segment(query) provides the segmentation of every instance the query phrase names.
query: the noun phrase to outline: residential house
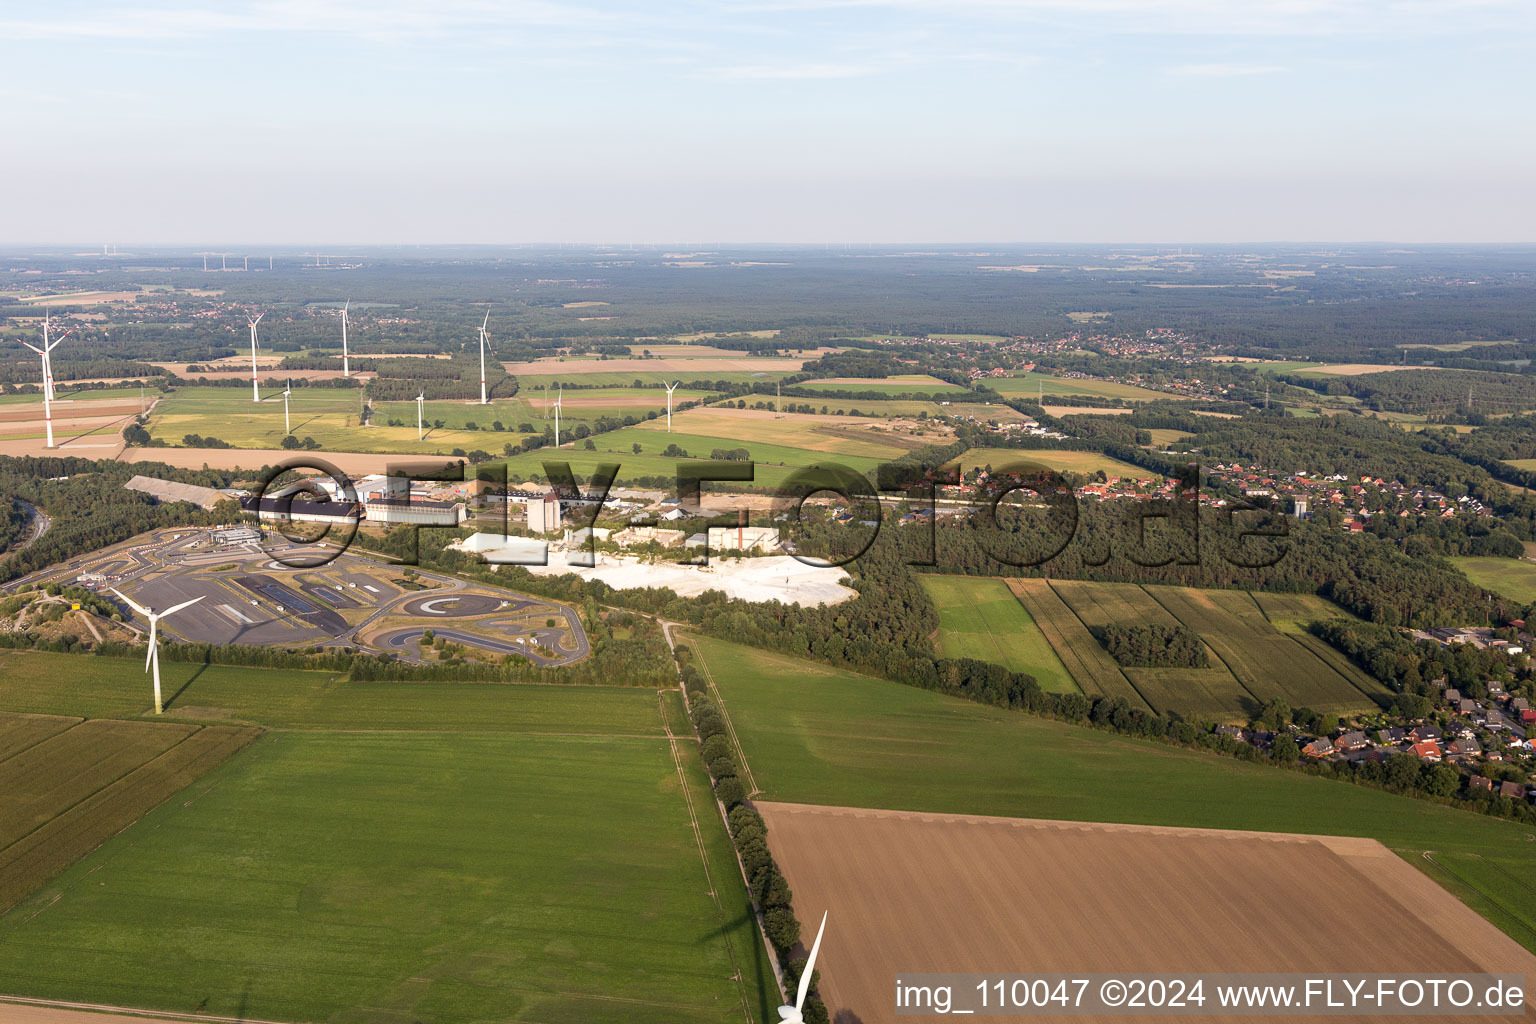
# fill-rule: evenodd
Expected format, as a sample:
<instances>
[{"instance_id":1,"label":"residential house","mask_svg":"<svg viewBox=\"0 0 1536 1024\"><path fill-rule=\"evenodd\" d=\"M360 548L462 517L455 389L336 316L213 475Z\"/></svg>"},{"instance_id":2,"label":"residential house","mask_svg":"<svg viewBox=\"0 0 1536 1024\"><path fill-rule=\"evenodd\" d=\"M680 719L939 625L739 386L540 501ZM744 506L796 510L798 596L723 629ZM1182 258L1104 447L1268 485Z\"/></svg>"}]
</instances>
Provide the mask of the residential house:
<instances>
[{"instance_id":1,"label":"residential house","mask_svg":"<svg viewBox=\"0 0 1536 1024\"><path fill-rule=\"evenodd\" d=\"M1481 753L1482 748L1475 738L1462 738L1452 742L1447 749L1449 753L1457 755L1475 755Z\"/></svg>"},{"instance_id":2,"label":"residential house","mask_svg":"<svg viewBox=\"0 0 1536 1024\"><path fill-rule=\"evenodd\" d=\"M1368 742L1367 738L1363 732L1355 731L1343 732L1333 741L1336 748L1345 751L1357 750L1366 746Z\"/></svg>"},{"instance_id":3,"label":"residential house","mask_svg":"<svg viewBox=\"0 0 1536 1024\"><path fill-rule=\"evenodd\" d=\"M1491 792L1493 787L1492 782L1489 778L1478 775L1474 775L1469 778L1468 786L1469 790L1478 791Z\"/></svg>"},{"instance_id":4,"label":"residential house","mask_svg":"<svg viewBox=\"0 0 1536 1024\"><path fill-rule=\"evenodd\" d=\"M1335 747L1329 739L1319 737L1302 747L1302 753L1307 756L1315 758L1323 758L1335 753Z\"/></svg>"},{"instance_id":5,"label":"residential house","mask_svg":"<svg viewBox=\"0 0 1536 1024\"><path fill-rule=\"evenodd\" d=\"M1422 725L1413 729L1409 734L1409 738L1416 743L1426 741L1439 741L1442 737L1442 733L1437 727L1430 725Z\"/></svg>"},{"instance_id":6,"label":"residential house","mask_svg":"<svg viewBox=\"0 0 1536 1024\"><path fill-rule=\"evenodd\" d=\"M1525 788L1521 783L1506 781L1500 784L1499 791L1500 795L1517 800L1525 799Z\"/></svg>"},{"instance_id":7,"label":"residential house","mask_svg":"<svg viewBox=\"0 0 1536 1024\"><path fill-rule=\"evenodd\" d=\"M1443 755L1440 745L1436 740L1422 740L1413 744L1410 752L1421 759L1429 761L1440 761Z\"/></svg>"}]
</instances>

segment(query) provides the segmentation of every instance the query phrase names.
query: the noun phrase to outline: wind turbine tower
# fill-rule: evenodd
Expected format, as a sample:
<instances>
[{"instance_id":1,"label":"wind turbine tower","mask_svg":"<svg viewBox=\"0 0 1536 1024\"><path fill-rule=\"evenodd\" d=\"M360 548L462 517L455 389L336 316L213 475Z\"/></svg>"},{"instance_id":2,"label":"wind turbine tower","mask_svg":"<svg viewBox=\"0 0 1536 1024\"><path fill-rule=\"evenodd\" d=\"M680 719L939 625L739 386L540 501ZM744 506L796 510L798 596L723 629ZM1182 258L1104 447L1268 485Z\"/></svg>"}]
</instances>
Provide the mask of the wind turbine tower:
<instances>
[{"instance_id":1,"label":"wind turbine tower","mask_svg":"<svg viewBox=\"0 0 1536 1024\"><path fill-rule=\"evenodd\" d=\"M257 372L257 343L258 339L257 326L264 313L249 320L252 372L253 402L259 403L260 399Z\"/></svg>"},{"instance_id":2,"label":"wind turbine tower","mask_svg":"<svg viewBox=\"0 0 1536 1024\"><path fill-rule=\"evenodd\" d=\"M201 601L204 597L200 596L159 613L153 612L149 607L140 605L128 598L115 588L114 593L134 610L146 617L150 624L149 643L145 671L153 671L153 683L155 714L159 715L163 713L162 695L158 662L158 621Z\"/></svg>"},{"instance_id":3,"label":"wind turbine tower","mask_svg":"<svg viewBox=\"0 0 1536 1024\"><path fill-rule=\"evenodd\" d=\"M557 400L554 405L555 415L555 428L554 433L555 443L555 447L559 448L560 442L560 413L563 402L563 384L561 384L557 393Z\"/></svg>"},{"instance_id":4,"label":"wind turbine tower","mask_svg":"<svg viewBox=\"0 0 1536 1024\"><path fill-rule=\"evenodd\" d=\"M51 409L54 397L51 368L51 351L68 336L68 331L55 340L50 340L47 320L45 317L44 338L41 347L22 341L26 347L40 355L42 374L42 388L45 410L46 448L51 449L56 448L52 426Z\"/></svg>"},{"instance_id":5,"label":"wind turbine tower","mask_svg":"<svg viewBox=\"0 0 1536 1024\"><path fill-rule=\"evenodd\" d=\"M488 326L489 310L487 310L483 324L479 331L480 351L480 388L481 392L480 405L488 404L485 364L485 352L488 341Z\"/></svg>"},{"instance_id":6,"label":"wind turbine tower","mask_svg":"<svg viewBox=\"0 0 1536 1024\"><path fill-rule=\"evenodd\" d=\"M291 377L282 393L284 401L285 421L285 434L291 434L291 423L289 413L289 401L291 394Z\"/></svg>"},{"instance_id":7,"label":"wind turbine tower","mask_svg":"<svg viewBox=\"0 0 1536 1024\"><path fill-rule=\"evenodd\" d=\"M424 388L418 395L416 402L418 409L418 441L422 440L424 436L423 427L423 416Z\"/></svg>"},{"instance_id":8,"label":"wind turbine tower","mask_svg":"<svg viewBox=\"0 0 1536 1024\"><path fill-rule=\"evenodd\" d=\"M343 371L344 377L350 377L348 358L348 311L350 302L349 298L344 305L341 315L343 350Z\"/></svg>"},{"instance_id":9,"label":"wind turbine tower","mask_svg":"<svg viewBox=\"0 0 1536 1024\"><path fill-rule=\"evenodd\" d=\"M681 381L677 381L670 384L663 382L667 392L667 429L670 434L672 427L672 398L674 390L680 385Z\"/></svg>"}]
</instances>

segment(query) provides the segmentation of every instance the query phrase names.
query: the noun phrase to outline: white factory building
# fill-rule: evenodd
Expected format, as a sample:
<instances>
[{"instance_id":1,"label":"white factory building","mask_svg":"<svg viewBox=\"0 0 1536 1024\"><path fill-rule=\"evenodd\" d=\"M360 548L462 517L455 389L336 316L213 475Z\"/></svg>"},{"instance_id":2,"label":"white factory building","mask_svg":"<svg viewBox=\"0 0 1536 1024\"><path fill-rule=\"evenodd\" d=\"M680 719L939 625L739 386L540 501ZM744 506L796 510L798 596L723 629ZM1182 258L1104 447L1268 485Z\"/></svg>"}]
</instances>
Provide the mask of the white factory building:
<instances>
[{"instance_id":1,"label":"white factory building","mask_svg":"<svg viewBox=\"0 0 1536 1024\"><path fill-rule=\"evenodd\" d=\"M560 499L553 491L541 496L527 499L526 504L527 524L530 532L542 534L561 532L563 519Z\"/></svg>"}]
</instances>

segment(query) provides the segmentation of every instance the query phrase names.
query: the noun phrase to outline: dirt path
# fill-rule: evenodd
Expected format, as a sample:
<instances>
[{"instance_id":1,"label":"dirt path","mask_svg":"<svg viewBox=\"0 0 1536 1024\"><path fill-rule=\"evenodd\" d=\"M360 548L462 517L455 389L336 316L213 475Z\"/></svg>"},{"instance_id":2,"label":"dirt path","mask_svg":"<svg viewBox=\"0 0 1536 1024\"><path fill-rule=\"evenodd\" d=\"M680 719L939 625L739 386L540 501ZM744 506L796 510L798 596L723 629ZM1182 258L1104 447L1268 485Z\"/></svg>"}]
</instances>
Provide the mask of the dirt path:
<instances>
[{"instance_id":1,"label":"dirt path","mask_svg":"<svg viewBox=\"0 0 1536 1024\"><path fill-rule=\"evenodd\" d=\"M0 1019L9 1024L122 1024L129 1021L172 1022L179 1024L283 1024L246 1017L237 1018L191 1014L176 1014L97 1004L0 996Z\"/></svg>"}]
</instances>

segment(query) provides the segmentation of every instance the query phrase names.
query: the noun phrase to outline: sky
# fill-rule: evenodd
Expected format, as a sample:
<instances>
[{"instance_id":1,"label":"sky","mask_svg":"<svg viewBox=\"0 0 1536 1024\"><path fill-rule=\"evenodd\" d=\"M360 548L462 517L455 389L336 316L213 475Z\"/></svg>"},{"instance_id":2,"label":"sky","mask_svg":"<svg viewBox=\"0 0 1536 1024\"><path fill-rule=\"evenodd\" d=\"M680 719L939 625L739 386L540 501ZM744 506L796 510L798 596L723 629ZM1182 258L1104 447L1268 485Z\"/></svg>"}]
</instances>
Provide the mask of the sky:
<instances>
[{"instance_id":1,"label":"sky","mask_svg":"<svg viewBox=\"0 0 1536 1024\"><path fill-rule=\"evenodd\" d=\"M7 131L0 157L0 243L147 244L941 242L1536 242L1536 4L1528 0L584 0L237 0L217 5L131 0L0 0L0 103Z\"/></svg>"}]
</instances>

